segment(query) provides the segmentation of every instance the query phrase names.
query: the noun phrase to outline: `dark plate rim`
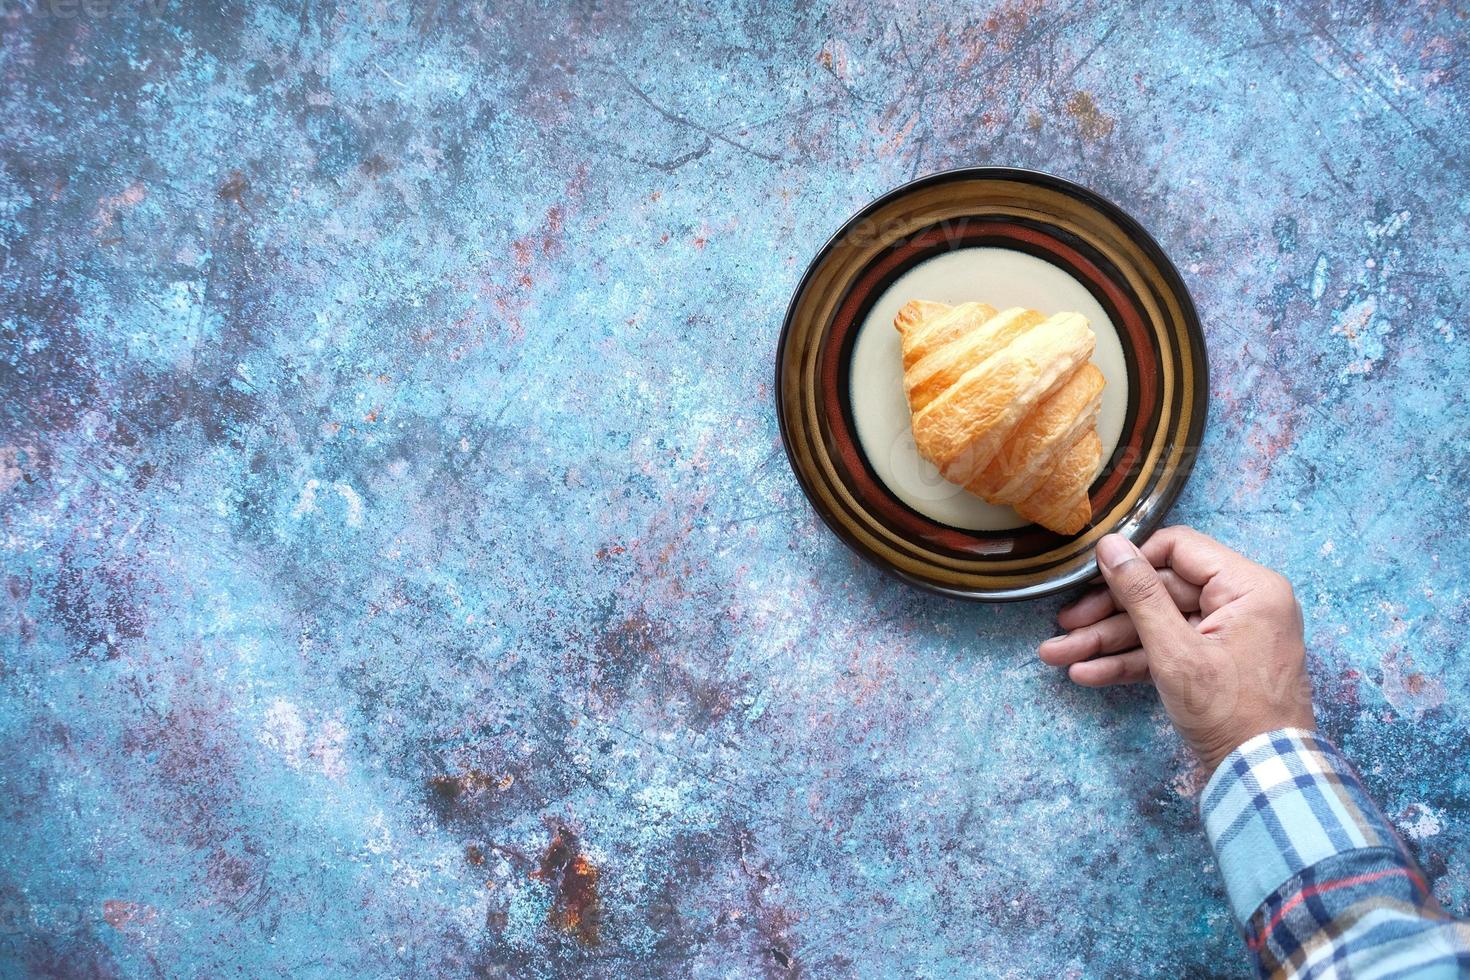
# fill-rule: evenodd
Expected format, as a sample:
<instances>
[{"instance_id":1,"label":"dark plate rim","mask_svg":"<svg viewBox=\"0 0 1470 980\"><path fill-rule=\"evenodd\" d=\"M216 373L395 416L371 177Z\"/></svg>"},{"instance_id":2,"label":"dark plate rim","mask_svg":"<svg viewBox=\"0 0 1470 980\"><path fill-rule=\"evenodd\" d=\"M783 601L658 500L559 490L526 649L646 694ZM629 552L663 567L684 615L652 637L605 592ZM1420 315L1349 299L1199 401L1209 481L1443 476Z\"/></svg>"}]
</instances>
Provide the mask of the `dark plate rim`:
<instances>
[{"instance_id":1,"label":"dark plate rim","mask_svg":"<svg viewBox=\"0 0 1470 980\"><path fill-rule=\"evenodd\" d=\"M1114 220L1156 264L1167 286L1174 291L1180 303L1185 329L1193 338L1191 366L1199 380L1196 413L1187 434L1188 443L1175 478L1162 488L1145 517L1125 533L1135 543L1145 539L1161 525L1193 471L1195 455L1204 435L1209 407L1209 368L1204 333L1192 295L1172 260L1145 227L1118 205L1074 181L1041 170L999 166L976 166L941 171L908 181L869 202L843 222L814 255L791 294L775 350L774 399L780 437L789 466L807 500L833 534L862 559L882 571L924 591L951 598L982 602L1015 602L1041 598L1063 592L1098 575L1095 558L1057 579L1029 585L994 589L963 589L941 585L902 571L870 553L818 502L792 451L792 435L783 400L784 353L797 304L822 262L854 226L891 202L923 188L961 180L1003 180L1033 184L1075 197Z\"/></svg>"}]
</instances>

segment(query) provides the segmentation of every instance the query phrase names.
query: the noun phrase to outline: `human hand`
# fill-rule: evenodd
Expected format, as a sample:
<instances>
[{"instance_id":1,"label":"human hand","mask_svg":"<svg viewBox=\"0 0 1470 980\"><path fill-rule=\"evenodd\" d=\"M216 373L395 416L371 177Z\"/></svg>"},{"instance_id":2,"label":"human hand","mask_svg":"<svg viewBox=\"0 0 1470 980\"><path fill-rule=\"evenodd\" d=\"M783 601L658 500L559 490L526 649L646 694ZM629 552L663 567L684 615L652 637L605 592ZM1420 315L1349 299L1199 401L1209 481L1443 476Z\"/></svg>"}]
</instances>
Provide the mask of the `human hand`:
<instances>
[{"instance_id":1,"label":"human hand","mask_svg":"<svg viewBox=\"0 0 1470 980\"><path fill-rule=\"evenodd\" d=\"M1139 549L1121 535L1107 535L1097 543L1097 561L1107 585L1059 611L1058 624L1069 632L1040 644L1039 655L1044 663L1065 667L1074 683L1095 687L1152 680L1171 721L1210 773L1235 748L1255 735L1283 727L1315 729L1300 610L1289 582L1277 573L1251 561L1189 527L1171 527L1156 533Z\"/></svg>"}]
</instances>

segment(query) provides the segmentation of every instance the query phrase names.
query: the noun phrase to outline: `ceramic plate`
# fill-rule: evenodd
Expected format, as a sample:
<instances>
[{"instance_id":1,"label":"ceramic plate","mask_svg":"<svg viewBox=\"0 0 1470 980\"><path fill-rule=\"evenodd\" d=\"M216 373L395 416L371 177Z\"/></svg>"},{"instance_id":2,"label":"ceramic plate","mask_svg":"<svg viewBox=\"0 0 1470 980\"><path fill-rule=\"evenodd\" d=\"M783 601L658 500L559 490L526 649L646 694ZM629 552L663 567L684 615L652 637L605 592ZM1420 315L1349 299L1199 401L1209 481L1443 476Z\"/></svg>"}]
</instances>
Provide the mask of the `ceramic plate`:
<instances>
[{"instance_id":1,"label":"ceramic plate","mask_svg":"<svg viewBox=\"0 0 1470 980\"><path fill-rule=\"evenodd\" d=\"M1205 343L1193 302L1173 265L1139 223L1093 192L1052 175L1005 168L973 168L928 176L887 194L850 219L813 259L790 304L776 354L777 413L788 458L808 498L831 529L863 558L915 585L956 597L990 601L1034 598L1074 587L1097 573L1091 551L1098 537L1114 531L1140 541L1159 525L1189 474L1205 426L1208 388ZM1076 536L1063 537L1021 520L1008 508L992 507L945 481L915 452L902 388L898 338L891 321L900 305L912 298L1084 312L1099 337L1094 360L1107 379L1098 431L1104 442L1104 466L1090 490L1094 522Z\"/></svg>"}]
</instances>

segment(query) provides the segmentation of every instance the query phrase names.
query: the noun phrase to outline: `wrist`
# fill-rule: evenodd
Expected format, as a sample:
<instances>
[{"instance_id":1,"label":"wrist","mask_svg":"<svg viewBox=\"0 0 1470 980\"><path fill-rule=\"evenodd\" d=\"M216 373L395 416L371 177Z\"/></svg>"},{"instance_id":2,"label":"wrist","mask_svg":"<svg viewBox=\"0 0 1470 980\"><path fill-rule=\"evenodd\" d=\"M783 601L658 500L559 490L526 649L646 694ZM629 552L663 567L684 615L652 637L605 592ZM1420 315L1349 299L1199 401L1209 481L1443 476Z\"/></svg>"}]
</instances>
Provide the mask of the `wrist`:
<instances>
[{"instance_id":1,"label":"wrist","mask_svg":"<svg viewBox=\"0 0 1470 980\"><path fill-rule=\"evenodd\" d=\"M1196 754L1207 779L1213 776L1223 762L1234 752L1251 740L1267 733L1284 730L1293 730L1311 733L1316 731L1315 716L1309 711L1306 715L1263 719L1253 724L1238 726L1220 738L1207 740L1195 747Z\"/></svg>"}]
</instances>

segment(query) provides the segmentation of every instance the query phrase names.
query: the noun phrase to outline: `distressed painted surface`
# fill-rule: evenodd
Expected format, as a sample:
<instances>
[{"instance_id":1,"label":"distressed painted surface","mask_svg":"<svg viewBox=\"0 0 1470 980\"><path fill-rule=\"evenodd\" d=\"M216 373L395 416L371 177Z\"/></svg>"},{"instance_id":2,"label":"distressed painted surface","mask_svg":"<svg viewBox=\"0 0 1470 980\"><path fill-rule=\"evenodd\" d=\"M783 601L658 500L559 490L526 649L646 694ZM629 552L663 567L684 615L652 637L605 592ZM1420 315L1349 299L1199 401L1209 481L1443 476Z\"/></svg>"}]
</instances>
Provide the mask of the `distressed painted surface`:
<instances>
[{"instance_id":1,"label":"distressed painted surface","mask_svg":"<svg viewBox=\"0 0 1470 980\"><path fill-rule=\"evenodd\" d=\"M0 969L8 974L694 976L1238 974L1244 961L1193 813L1196 776L1148 692L1077 692L1033 658L1058 602L986 609L923 596L862 565L821 527L787 469L773 420L772 355L786 299L817 243L870 197L923 172L979 162L1041 167L1089 184L1135 213L1175 257L1199 303L1212 345L1212 425L1177 515L1282 569L1299 585L1325 722L1408 837L1447 908L1470 913L1467 453L1467 20L1463 5L1014 3L962 12L943 5L685 6L242 5L13 1L0 6L0 562Z\"/></svg>"}]
</instances>

